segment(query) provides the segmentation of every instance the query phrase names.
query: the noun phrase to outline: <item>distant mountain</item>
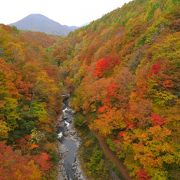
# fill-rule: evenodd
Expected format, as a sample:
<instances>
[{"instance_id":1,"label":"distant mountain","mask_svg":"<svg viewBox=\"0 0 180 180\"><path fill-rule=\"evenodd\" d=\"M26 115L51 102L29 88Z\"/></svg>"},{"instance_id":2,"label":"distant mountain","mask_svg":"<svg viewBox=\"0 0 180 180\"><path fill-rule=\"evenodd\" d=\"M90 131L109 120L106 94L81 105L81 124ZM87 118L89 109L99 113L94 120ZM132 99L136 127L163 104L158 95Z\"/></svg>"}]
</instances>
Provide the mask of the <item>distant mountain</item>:
<instances>
[{"instance_id":1,"label":"distant mountain","mask_svg":"<svg viewBox=\"0 0 180 180\"><path fill-rule=\"evenodd\" d=\"M78 28L74 26L68 26L59 24L59 23L52 20L43 15L39 14L31 14L26 17L14 23L10 24L11 26L15 26L19 29L22 30L26 30L38 32L43 32L48 34L57 35L63 35L63 36L68 34L69 32L73 31Z\"/></svg>"}]
</instances>

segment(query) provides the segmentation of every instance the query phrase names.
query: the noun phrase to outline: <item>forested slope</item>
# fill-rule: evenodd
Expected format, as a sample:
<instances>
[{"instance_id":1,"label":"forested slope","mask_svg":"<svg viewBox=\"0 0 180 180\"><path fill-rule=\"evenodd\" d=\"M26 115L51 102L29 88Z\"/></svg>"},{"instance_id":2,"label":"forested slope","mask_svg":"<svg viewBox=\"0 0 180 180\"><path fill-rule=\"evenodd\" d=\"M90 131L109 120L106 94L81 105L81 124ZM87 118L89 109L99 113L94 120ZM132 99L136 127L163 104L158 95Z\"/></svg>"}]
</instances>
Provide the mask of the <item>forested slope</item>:
<instances>
[{"instance_id":1,"label":"forested slope","mask_svg":"<svg viewBox=\"0 0 180 180\"><path fill-rule=\"evenodd\" d=\"M61 78L68 91L72 93L72 100L71 104L76 111L76 124L80 127L86 127L104 137L109 147L116 155L116 157L124 163L133 179L178 179L179 157L179 122L180 116L179 107L180 103L179 99L180 73L179 69L180 63L180 15L179 0L135 0L110 13L82 28L72 33L67 37L58 42L55 47L53 54L59 66ZM83 165L89 167L90 161ZM87 143L87 150L91 143ZM97 173L95 169L93 173Z\"/></svg>"},{"instance_id":2,"label":"forested slope","mask_svg":"<svg viewBox=\"0 0 180 180\"><path fill-rule=\"evenodd\" d=\"M38 180L46 177L46 179L55 179L55 164L58 160L57 154L55 125L57 114L60 108L60 83L58 75L58 70L57 66L50 57L51 52L49 48L58 38L40 33L21 32L16 29L4 25L0 25L0 180L17 180L34 179Z\"/></svg>"},{"instance_id":3,"label":"forested slope","mask_svg":"<svg viewBox=\"0 0 180 180\"><path fill-rule=\"evenodd\" d=\"M118 160L124 164L133 179L179 179L179 124L180 114L179 110L180 74L180 7L179 0L135 0L114 11L63 38L59 38L40 33L22 32L13 27L0 25L0 160L0 179L10 180L23 179L56 179L56 163L58 162L56 142L57 137L55 127L57 115L60 109L61 93L71 93L71 104L75 111L75 124L83 135L83 166L87 173L95 179L109 179L103 155L96 142L93 135L96 134L105 141Z\"/></svg>"}]
</instances>

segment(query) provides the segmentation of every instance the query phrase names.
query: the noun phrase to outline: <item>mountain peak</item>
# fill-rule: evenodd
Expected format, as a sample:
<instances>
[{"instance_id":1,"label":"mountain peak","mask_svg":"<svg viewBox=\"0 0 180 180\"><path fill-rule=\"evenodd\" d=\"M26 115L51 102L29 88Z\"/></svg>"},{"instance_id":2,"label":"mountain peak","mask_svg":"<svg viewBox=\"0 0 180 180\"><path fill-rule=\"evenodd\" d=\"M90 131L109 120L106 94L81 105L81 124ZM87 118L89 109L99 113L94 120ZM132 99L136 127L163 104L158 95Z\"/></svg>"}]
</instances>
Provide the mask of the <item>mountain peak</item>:
<instances>
[{"instance_id":1,"label":"mountain peak","mask_svg":"<svg viewBox=\"0 0 180 180\"><path fill-rule=\"evenodd\" d=\"M42 14L34 13L36 14L30 14L25 17L26 18L40 18L49 19L49 18ZM52 21L53 21L53 20L52 19Z\"/></svg>"},{"instance_id":2,"label":"mountain peak","mask_svg":"<svg viewBox=\"0 0 180 180\"><path fill-rule=\"evenodd\" d=\"M11 26L16 26L18 29L23 30L34 31L39 32L43 32L48 34L57 35L62 35L62 36L66 35L70 32L76 29L77 29L77 27L71 26L62 25L59 23L41 14L31 14L16 22L11 24Z\"/></svg>"}]
</instances>

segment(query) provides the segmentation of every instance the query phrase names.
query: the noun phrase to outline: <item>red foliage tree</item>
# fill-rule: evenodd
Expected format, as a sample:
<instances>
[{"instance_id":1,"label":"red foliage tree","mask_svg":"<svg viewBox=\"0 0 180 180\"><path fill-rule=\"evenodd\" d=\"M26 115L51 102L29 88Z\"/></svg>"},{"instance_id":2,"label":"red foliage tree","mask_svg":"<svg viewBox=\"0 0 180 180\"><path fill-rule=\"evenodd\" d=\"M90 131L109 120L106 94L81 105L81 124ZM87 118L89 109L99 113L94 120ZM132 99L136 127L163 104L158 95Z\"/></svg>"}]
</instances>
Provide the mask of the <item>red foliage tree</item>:
<instances>
[{"instance_id":1,"label":"red foliage tree","mask_svg":"<svg viewBox=\"0 0 180 180\"><path fill-rule=\"evenodd\" d=\"M109 96L116 96L117 94L118 85L116 83L112 82L107 88L108 97Z\"/></svg>"},{"instance_id":2,"label":"red foliage tree","mask_svg":"<svg viewBox=\"0 0 180 180\"><path fill-rule=\"evenodd\" d=\"M160 71L161 69L161 65L158 63L156 63L152 65L151 70L150 70L153 75L157 75Z\"/></svg>"},{"instance_id":3,"label":"red foliage tree","mask_svg":"<svg viewBox=\"0 0 180 180\"><path fill-rule=\"evenodd\" d=\"M162 118L157 114L152 114L151 117L151 119L153 123L153 125L160 125L160 126L165 124L165 120Z\"/></svg>"},{"instance_id":4,"label":"red foliage tree","mask_svg":"<svg viewBox=\"0 0 180 180\"><path fill-rule=\"evenodd\" d=\"M135 123L131 122L127 122L126 125L127 125L127 129L134 129L136 127Z\"/></svg>"},{"instance_id":5,"label":"red foliage tree","mask_svg":"<svg viewBox=\"0 0 180 180\"><path fill-rule=\"evenodd\" d=\"M125 132L124 131L120 131L122 132L119 132L118 136L119 134L119 137L124 137L125 136Z\"/></svg>"},{"instance_id":6,"label":"red foliage tree","mask_svg":"<svg viewBox=\"0 0 180 180\"><path fill-rule=\"evenodd\" d=\"M106 111L107 110L107 106L102 106L98 108L98 113L102 113Z\"/></svg>"},{"instance_id":7,"label":"red foliage tree","mask_svg":"<svg viewBox=\"0 0 180 180\"><path fill-rule=\"evenodd\" d=\"M150 179L147 172L143 169L140 169L137 173L138 179L141 180L149 180Z\"/></svg>"},{"instance_id":8,"label":"red foliage tree","mask_svg":"<svg viewBox=\"0 0 180 180\"><path fill-rule=\"evenodd\" d=\"M104 58L103 58L97 61L96 66L95 64L95 69L94 74L95 76L100 78L101 77L109 70L113 68L113 67L119 63L119 62L116 58L106 57Z\"/></svg>"},{"instance_id":9,"label":"red foliage tree","mask_svg":"<svg viewBox=\"0 0 180 180\"><path fill-rule=\"evenodd\" d=\"M49 155L45 152L43 152L41 153L34 158L36 163L38 164L43 171L47 171L48 170L52 167L52 162L51 164L50 159Z\"/></svg>"},{"instance_id":10,"label":"red foliage tree","mask_svg":"<svg viewBox=\"0 0 180 180\"><path fill-rule=\"evenodd\" d=\"M108 70L110 65L109 59L103 58L104 59L100 59L96 64L94 75L98 77L102 77L104 73L104 72Z\"/></svg>"}]
</instances>

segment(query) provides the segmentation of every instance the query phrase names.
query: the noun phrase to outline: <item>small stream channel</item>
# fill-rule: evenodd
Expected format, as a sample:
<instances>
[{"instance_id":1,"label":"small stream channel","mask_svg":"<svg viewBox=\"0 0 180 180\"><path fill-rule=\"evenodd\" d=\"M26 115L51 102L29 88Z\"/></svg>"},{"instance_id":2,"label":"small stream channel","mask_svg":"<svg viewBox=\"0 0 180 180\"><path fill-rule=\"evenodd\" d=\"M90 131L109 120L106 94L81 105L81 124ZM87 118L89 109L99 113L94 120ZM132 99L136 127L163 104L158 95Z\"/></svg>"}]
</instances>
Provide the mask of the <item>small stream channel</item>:
<instances>
[{"instance_id":1,"label":"small stream channel","mask_svg":"<svg viewBox=\"0 0 180 180\"><path fill-rule=\"evenodd\" d=\"M72 109L70 108L69 103L69 95L63 95L63 103L62 112L58 120L57 126L57 130L59 143L60 160L59 165L59 171L58 180L85 180L82 170L80 166L80 163L78 159L78 155L77 155L81 140L78 136L73 124L73 115L74 113Z\"/></svg>"}]
</instances>

